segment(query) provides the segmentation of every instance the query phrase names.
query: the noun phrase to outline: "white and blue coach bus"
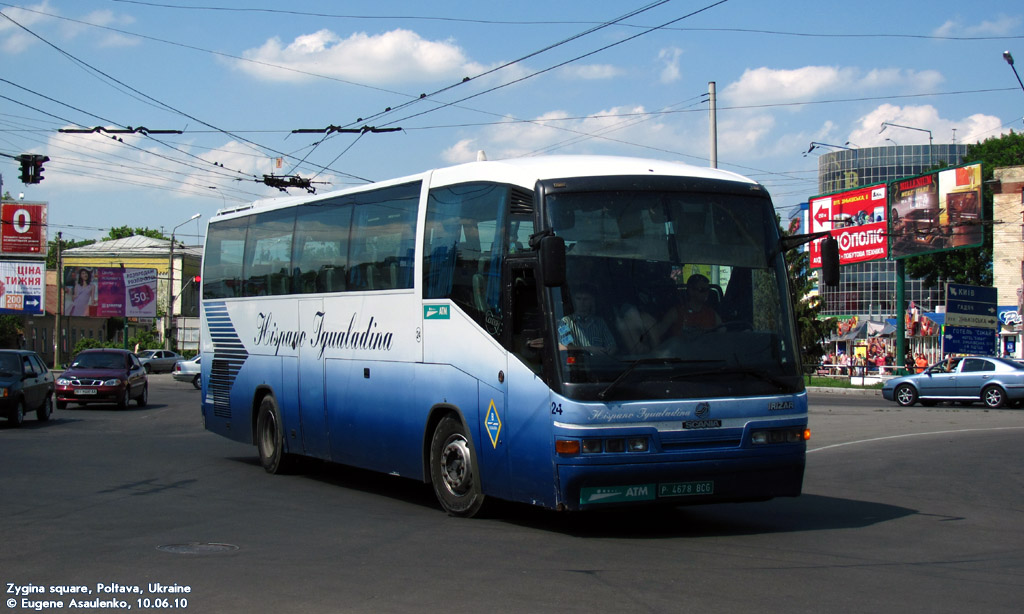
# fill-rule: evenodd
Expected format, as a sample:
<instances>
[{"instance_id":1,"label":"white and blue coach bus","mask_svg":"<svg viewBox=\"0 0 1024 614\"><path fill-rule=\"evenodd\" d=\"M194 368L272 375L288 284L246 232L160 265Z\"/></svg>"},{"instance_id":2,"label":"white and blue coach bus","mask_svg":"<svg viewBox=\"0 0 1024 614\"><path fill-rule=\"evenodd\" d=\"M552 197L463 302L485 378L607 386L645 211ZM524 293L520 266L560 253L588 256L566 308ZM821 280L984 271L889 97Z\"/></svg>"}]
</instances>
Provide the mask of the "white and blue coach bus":
<instances>
[{"instance_id":1,"label":"white and blue coach bus","mask_svg":"<svg viewBox=\"0 0 1024 614\"><path fill-rule=\"evenodd\" d=\"M322 195L273 199L219 212L209 223L202 278L202 412L206 429L255 446L266 471L283 473L298 456L308 456L431 483L443 509L452 515L473 516L489 496L567 511L630 503L680 504L760 500L801 494L807 438L807 403L781 239L771 199L761 185L731 173L662 161L613 157L567 156L476 162Z\"/></svg>"}]
</instances>

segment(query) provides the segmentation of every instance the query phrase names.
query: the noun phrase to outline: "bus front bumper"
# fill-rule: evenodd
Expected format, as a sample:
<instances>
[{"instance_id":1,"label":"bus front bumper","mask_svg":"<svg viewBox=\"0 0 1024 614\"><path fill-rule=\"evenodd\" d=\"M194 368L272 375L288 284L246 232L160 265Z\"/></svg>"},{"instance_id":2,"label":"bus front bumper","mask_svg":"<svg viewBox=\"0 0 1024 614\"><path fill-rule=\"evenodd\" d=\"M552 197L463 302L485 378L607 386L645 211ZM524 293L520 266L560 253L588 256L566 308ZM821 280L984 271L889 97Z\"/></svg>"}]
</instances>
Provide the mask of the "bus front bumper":
<instances>
[{"instance_id":1,"label":"bus front bumper","mask_svg":"<svg viewBox=\"0 0 1024 614\"><path fill-rule=\"evenodd\" d=\"M579 510L618 505L659 503L669 505L680 505L767 500L776 497L801 495L806 453L801 449L791 454L775 454L769 457L753 458L749 457L639 463L624 465L562 463L558 465L559 509Z\"/></svg>"}]
</instances>

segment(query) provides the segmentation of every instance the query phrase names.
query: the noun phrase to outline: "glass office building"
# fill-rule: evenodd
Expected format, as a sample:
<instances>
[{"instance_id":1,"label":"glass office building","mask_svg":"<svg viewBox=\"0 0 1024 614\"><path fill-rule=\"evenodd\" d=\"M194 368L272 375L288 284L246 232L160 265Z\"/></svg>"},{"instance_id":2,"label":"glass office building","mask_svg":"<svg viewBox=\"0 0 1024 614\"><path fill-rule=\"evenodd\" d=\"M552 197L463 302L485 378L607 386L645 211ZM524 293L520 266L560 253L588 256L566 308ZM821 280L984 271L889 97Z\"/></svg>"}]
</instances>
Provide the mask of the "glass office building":
<instances>
[{"instance_id":1,"label":"glass office building","mask_svg":"<svg viewBox=\"0 0 1024 614\"><path fill-rule=\"evenodd\" d=\"M818 160L819 195L880 183L887 183L902 178L922 174L937 166L953 166L972 161L963 159L969 146L963 144L941 144L876 147L837 150L820 156ZM889 259L843 266L839 284L836 288L820 287L826 306L823 316L850 316L874 320L896 317L896 262ZM941 287L925 287L921 280L907 278L905 282L906 301L913 301L922 312L931 312L944 301Z\"/></svg>"}]
</instances>

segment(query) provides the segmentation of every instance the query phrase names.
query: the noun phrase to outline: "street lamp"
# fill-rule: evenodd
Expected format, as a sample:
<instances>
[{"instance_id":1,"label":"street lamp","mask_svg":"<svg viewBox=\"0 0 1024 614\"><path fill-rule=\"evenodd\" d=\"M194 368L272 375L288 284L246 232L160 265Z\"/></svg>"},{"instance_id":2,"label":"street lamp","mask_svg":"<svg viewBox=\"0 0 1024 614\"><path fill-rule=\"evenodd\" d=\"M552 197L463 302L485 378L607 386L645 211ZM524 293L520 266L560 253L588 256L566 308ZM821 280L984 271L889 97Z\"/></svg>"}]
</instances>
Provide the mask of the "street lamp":
<instances>
[{"instance_id":1,"label":"street lamp","mask_svg":"<svg viewBox=\"0 0 1024 614\"><path fill-rule=\"evenodd\" d=\"M1005 60L1010 66L1014 73L1021 87L1024 91L1024 82L1022 82L1021 78L1017 72L1016 68L1014 66L1014 60L1009 50L1003 52L1003 56Z\"/></svg>"},{"instance_id":2,"label":"street lamp","mask_svg":"<svg viewBox=\"0 0 1024 614\"><path fill-rule=\"evenodd\" d=\"M172 231L169 254L168 296L167 319L164 335L164 349L170 349L170 337L171 323L174 311L173 306L174 300L173 289L175 233L177 229L186 224L201 217L201 213L196 213L187 220L175 226Z\"/></svg>"},{"instance_id":3,"label":"street lamp","mask_svg":"<svg viewBox=\"0 0 1024 614\"><path fill-rule=\"evenodd\" d=\"M933 166L933 157L932 148L933 140L932 133L930 130L894 124L889 122L882 122L879 134L885 131L886 127L894 127L926 132L929 134L929 166Z\"/></svg>"}]
</instances>

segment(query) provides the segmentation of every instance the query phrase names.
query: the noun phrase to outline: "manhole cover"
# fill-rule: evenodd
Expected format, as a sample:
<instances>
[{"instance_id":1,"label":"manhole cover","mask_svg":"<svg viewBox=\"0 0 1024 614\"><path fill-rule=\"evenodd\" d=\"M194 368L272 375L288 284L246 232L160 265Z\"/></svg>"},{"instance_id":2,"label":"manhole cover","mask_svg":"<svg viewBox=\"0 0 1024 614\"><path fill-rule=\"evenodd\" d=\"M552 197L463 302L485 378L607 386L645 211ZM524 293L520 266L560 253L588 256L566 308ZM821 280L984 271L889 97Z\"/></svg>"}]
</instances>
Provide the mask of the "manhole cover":
<instances>
[{"instance_id":1,"label":"manhole cover","mask_svg":"<svg viewBox=\"0 0 1024 614\"><path fill-rule=\"evenodd\" d=\"M224 543L208 543L192 542L194 543L174 544L156 546L158 550L171 553L180 554L219 554L238 550L238 546Z\"/></svg>"}]
</instances>

